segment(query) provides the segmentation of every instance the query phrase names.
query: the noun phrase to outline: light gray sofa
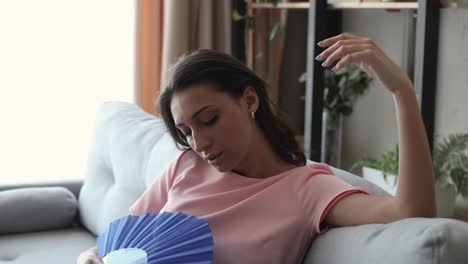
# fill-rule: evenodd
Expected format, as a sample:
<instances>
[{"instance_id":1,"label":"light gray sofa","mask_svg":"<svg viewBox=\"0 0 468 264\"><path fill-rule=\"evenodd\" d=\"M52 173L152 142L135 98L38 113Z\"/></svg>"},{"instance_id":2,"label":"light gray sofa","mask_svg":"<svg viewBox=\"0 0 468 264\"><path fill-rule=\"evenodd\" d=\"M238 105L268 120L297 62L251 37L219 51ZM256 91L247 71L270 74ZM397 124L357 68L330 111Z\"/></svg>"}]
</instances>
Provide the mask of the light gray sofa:
<instances>
[{"instance_id":1,"label":"light gray sofa","mask_svg":"<svg viewBox=\"0 0 468 264\"><path fill-rule=\"evenodd\" d=\"M90 150L87 172L84 181L70 181L30 184L0 185L0 212L5 221L0 221L0 263L24 264L39 263L55 264L74 263L79 253L95 244L96 235L101 234L112 220L128 214L128 209L164 168L180 152L175 147L165 130L162 121L144 112L138 107L132 104L120 102L107 102L101 108L97 116L94 141ZM332 228L312 241L310 249L304 261L308 264L347 263L422 263L468 263L468 223L449 219L437 219L411 218L383 225L379 224L340 228ZM46 186L62 186L66 188L57 194L49 194L58 204L66 200L66 213L62 214L55 202L50 200L51 208L35 206L44 196L25 202L24 196L15 202L13 188L28 194L30 189L17 189L27 187L33 187L40 192ZM384 191L359 177L338 169L334 169L337 176L354 185L365 186L373 195L387 195ZM56 226L47 226L47 219ZM1 207L10 207L13 202L15 209ZM69 220L64 220L63 215L69 216Z\"/></svg>"}]
</instances>

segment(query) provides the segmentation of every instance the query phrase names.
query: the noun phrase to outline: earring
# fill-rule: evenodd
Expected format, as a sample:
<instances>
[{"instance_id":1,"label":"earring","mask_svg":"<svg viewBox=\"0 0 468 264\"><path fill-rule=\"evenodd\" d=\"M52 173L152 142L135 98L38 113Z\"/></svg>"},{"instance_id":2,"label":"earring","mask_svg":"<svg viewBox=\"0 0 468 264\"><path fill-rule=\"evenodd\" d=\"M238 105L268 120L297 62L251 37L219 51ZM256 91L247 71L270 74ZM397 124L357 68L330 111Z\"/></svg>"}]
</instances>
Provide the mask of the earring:
<instances>
[{"instance_id":1,"label":"earring","mask_svg":"<svg viewBox=\"0 0 468 264\"><path fill-rule=\"evenodd\" d=\"M251 112L251 119L255 119L255 112Z\"/></svg>"}]
</instances>

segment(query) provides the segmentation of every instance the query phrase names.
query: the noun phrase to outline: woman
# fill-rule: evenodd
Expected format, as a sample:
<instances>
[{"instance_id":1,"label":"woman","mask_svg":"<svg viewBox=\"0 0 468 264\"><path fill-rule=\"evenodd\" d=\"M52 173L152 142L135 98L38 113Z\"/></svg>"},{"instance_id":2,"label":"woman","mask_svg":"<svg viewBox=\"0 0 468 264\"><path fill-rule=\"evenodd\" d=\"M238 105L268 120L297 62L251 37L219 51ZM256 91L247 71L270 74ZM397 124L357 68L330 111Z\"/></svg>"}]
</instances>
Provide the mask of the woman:
<instances>
[{"instance_id":1,"label":"woman","mask_svg":"<svg viewBox=\"0 0 468 264\"><path fill-rule=\"evenodd\" d=\"M130 209L130 213L134 215L164 211L180 211L206 220L212 229L215 245L213 263L300 263L314 236L325 231L328 226L349 226L374 223L386 223L409 217L435 217L434 181L429 147L411 81L370 39L344 34L318 42L319 46L326 48L316 59L323 62L322 66L331 67L336 71L352 62L368 73L392 94L397 112L400 151L398 191L395 197L385 196L370 196L365 189L354 187L333 176L328 166L324 164L305 165L306 159L300 151L291 131L272 111L265 83L243 65L231 57L212 51L197 51L182 58L171 69L171 78L168 87L161 95L158 102L162 117L173 139L186 149L148 189ZM100 263L95 247L79 255L78 263Z\"/></svg>"}]
</instances>

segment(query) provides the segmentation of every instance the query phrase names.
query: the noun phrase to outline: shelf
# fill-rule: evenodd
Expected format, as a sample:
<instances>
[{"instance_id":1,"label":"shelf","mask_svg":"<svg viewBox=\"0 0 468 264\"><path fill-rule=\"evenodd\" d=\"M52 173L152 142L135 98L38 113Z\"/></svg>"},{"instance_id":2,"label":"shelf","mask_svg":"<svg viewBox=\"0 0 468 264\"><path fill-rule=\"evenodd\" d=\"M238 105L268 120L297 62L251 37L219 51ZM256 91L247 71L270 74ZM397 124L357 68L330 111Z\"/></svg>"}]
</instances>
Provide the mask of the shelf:
<instances>
[{"instance_id":1,"label":"shelf","mask_svg":"<svg viewBox=\"0 0 468 264\"><path fill-rule=\"evenodd\" d=\"M418 2L374 2L348 3L342 2L344 3L334 3L328 4L328 9L341 9L339 10L348 9L418 9ZM271 3L251 3L249 8L258 9L308 9L310 5L309 2L296 2L292 3L279 3L276 7ZM452 2L441 7L444 8L450 8L454 9L461 8L468 8L468 3L459 3Z\"/></svg>"},{"instance_id":2,"label":"shelf","mask_svg":"<svg viewBox=\"0 0 468 264\"><path fill-rule=\"evenodd\" d=\"M376 2L364 2L360 3L334 3L328 4L329 9L417 9L418 5L417 2ZM308 9L311 3L307 2L295 2L293 3L280 3L275 7L273 3L252 3L249 8L260 9Z\"/></svg>"},{"instance_id":3,"label":"shelf","mask_svg":"<svg viewBox=\"0 0 468 264\"><path fill-rule=\"evenodd\" d=\"M273 3L254 3L250 4L250 8L261 9L308 9L310 5L309 2L297 2L293 3L277 3L279 4L275 7Z\"/></svg>"},{"instance_id":4,"label":"shelf","mask_svg":"<svg viewBox=\"0 0 468 264\"><path fill-rule=\"evenodd\" d=\"M449 3L443 8L449 8L460 9L464 9L468 8L468 3Z\"/></svg>"},{"instance_id":5,"label":"shelf","mask_svg":"<svg viewBox=\"0 0 468 264\"><path fill-rule=\"evenodd\" d=\"M418 3L416 2L370 2L352 3L348 3L342 2L344 3L333 3L328 5L330 10L331 9L417 9L418 7Z\"/></svg>"}]
</instances>

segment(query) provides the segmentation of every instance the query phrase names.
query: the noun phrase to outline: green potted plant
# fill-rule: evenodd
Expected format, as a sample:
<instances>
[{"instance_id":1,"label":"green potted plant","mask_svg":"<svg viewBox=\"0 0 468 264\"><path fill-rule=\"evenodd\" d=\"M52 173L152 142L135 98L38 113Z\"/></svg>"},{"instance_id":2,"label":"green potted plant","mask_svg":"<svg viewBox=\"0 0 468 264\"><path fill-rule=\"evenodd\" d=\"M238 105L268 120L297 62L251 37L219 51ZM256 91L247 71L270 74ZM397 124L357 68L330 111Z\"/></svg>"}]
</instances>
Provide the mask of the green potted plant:
<instances>
[{"instance_id":1,"label":"green potted plant","mask_svg":"<svg viewBox=\"0 0 468 264\"><path fill-rule=\"evenodd\" d=\"M454 212L456 195L459 194L465 198L468 197L468 157L467 153L468 147L468 134L459 134L453 134L435 143L433 150L433 166L436 186L435 187L436 192L437 212L438 217L452 217ZM367 158L361 159L354 163L350 170L355 171L358 167L362 166L363 177L394 195L396 194L397 183L398 179L398 144L396 147L381 155L379 159Z\"/></svg>"},{"instance_id":2,"label":"green potted plant","mask_svg":"<svg viewBox=\"0 0 468 264\"><path fill-rule=\"evenodd\" d=\"M350 64L335 72L327 68L324 71L324 85L322 102L323 104L322 127L322 161L336 167L340 167L341 159L341 146L342 134L343 118L352 114L354 104L359 97L365 94L368 89L369 83L373 80L367 74L354 64ZM305 83L307 76L304 72L298 80Z\"/></svg>"},{"instance_id":3,"label":"green potted plant","mask_svg":"<svg viewBox=\"0 0 468 264\"><path fill-rule=\"evenodd\" d=\"M328 113L330 121L328 124L331 130L332 129L336 128L338 120L340 115L347 116L351 115L353 111L353 106L358 97L364 95L368 89L370 81L373 80L367 74L358 67L353 64L350 64L335 72L327 68L324 71L324 79L323 102L324 111Z\"/></svg>"}]
</instances>

